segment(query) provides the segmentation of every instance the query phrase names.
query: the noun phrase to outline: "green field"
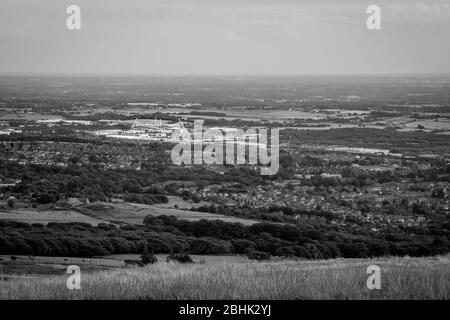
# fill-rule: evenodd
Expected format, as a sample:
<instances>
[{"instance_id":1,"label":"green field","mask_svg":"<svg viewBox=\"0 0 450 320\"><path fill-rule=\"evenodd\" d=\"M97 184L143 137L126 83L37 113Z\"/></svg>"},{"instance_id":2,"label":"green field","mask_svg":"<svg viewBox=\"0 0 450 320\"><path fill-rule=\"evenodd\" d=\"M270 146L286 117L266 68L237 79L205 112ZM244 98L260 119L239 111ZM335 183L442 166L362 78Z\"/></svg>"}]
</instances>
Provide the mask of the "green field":
<instances>
[{"instance_id":1,"label":"green field","mask_svg":"<svg viewBox=\"0 0 450 320\"><path fill-rule=\"evenodd\" d=\"M15 278L0 281L0 299L450 299L450 257L432 258L341 259L320 261L227 262L209 262L186 265L162 262L142 268L138 267L101 271L81 272L81 290L68 290L66 286L67 276L47 276L36 278ZM381 289L368 290L366 283L368 276L366 272L369 265L378 265L381 270Z\"/></svg>"}]
</instances>

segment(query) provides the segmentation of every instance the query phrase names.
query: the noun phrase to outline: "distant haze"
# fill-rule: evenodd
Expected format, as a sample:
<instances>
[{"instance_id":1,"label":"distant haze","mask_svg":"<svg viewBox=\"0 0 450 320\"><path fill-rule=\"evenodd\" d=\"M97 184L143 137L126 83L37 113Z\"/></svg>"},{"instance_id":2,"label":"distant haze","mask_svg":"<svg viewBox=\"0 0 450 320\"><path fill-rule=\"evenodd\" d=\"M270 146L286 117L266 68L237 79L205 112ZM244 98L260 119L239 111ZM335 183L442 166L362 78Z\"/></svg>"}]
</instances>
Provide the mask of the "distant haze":
<instances>
[{"instance_id":1,"label":"distant haze","mask_svg":"<svg viewBox=\"0 0 450 320\"><path fill-rule=\"evenodd\" d=\"M174 75L179 74L205 75L228 74L280 75L285 74L366 74L389 73L450 73L450 1L414 0L368 1L292 0L46 0L0 0L0 73L89 73ZM371 4L378 4L382 10L382 31L369 31L366 27L366 7ZM66 8L72 4L81 6L82 29L78 31L66 30Z\"/></svg>"}]
</instances>

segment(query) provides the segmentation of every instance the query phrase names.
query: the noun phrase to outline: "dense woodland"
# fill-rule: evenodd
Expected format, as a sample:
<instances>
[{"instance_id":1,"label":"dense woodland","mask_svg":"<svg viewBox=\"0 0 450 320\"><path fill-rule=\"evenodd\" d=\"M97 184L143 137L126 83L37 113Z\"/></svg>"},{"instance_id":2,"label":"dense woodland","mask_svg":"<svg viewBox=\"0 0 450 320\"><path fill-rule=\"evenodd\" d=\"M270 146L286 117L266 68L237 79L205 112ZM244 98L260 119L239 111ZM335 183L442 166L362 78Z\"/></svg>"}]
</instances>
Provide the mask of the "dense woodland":
<instances>
[{"instance_id":1,"label":"dense woodland","mask_svg":"<svg viewBox=\"0 0 450 320\"><path fill-rule=\"evenodd\" d=\"M111 254L138 253L142 252L143 248L148 247L155 253L185 252L195 254L248 254L256 251L279 256L287 256L316 259L341 257L350 258L359 258L391 255L396 256L425 256L447 253L450 243L450 221L435 222L424 228L402 228L394 230L387 229L375 233L356 225L345 227L317 222L300 222L294 225L267 223L260 223L248 226L237 223L228 223L218 220L203 220L191 222L168 216L147 216L144 220L144 226L101 224L95 227L85 223L51 223L47 225L0 221L0 254L7 254L55 256L99 256Z\"/></svg>"}]
</instances>

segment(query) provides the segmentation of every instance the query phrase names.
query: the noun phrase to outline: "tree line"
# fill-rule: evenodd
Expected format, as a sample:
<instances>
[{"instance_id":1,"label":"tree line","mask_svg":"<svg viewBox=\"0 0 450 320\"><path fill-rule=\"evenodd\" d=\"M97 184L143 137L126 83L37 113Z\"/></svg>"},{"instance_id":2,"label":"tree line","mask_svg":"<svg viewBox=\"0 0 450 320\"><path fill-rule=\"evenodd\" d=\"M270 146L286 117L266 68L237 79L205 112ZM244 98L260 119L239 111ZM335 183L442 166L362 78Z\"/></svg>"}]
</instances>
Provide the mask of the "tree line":
<instances>
[{"instance_id":1,"label":"tree line","mask_svg":"<svg viewBox=\"0 0 450 320\"><path fill-rule=\"evenodd\" d=\"M170 253L187 252L193 254L248 254L256 251L270 255L316 259L324 259L340 257L347 258L361 258L385 256L428 256L448 253L450 248L450 224L448 220L437 221L425 228L406 228L388 229L375 232L356 225L349 227L312 222L301 222L294 224L259 223L249 226L245 226L239 223L229 223L218 220L185 221L171 216L147 216L144 220L144 225L128 225L100 224L96 226L80 222L68 223L30 224L8 221L0 221L0 254L10 254L56 256L100 256L112 254L141 253L145 247L156 253Z\"/></svg>"}]
</instances>

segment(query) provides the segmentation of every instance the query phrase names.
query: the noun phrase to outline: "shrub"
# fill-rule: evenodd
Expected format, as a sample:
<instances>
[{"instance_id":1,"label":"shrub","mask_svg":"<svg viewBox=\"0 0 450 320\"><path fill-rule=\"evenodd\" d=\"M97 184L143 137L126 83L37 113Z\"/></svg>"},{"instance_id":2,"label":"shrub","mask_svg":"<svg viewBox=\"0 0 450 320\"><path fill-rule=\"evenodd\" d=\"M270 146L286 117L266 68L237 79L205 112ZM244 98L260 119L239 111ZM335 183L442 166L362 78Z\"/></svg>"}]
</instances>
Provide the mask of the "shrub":
<instances>
[{"instance_id":1,"label":"shrub","mask_svg":"<svg viewBox=\"0 0 450 320\"><path fill-rule=\"evenodd\" d=\"M252 260L264 261L265 260L270 260L271 257L269 253L257 251L252 251L252 252L248 254L248 258Z\"/></svg>"},{"instance_id":2,"label":"shrub","mask_svg":"<svg viewBox=\"0 0 450 320\"><path fill-rule=\"evenodd\" d=\"M174 261L182 263L194 263L194 262L190 256L186 253L175 253L177 254L171 253L167 258L167 262Z\"/></svg>"}]
</instances>

